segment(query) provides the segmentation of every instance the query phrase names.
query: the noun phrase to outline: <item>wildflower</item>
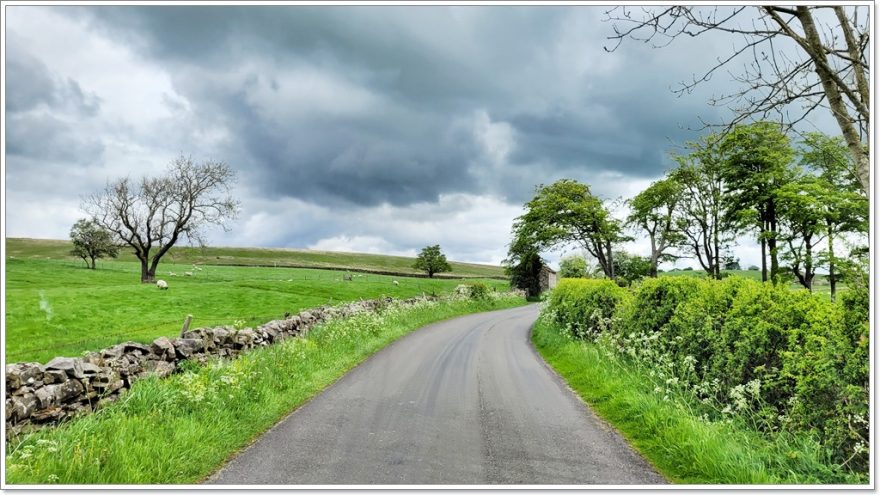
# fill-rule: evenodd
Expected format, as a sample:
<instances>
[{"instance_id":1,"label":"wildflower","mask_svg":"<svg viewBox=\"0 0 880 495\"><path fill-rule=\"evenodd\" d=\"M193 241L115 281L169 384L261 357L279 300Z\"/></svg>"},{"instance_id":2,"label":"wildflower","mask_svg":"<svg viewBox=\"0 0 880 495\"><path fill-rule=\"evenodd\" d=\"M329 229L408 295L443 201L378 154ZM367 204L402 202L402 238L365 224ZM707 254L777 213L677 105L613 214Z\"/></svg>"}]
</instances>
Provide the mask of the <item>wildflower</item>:
<instances>
[{"instance_id":1,"label":"wildflower","mask_svg":"<svg viewBox=\"0 0 880 495\"><path fill-rule=\"evenodd\" d=\"M750 381L746 384L746 390L754 397L758 397L760 394L761 383L759 379L755 379Z\"/></svg>"}]
</instances>

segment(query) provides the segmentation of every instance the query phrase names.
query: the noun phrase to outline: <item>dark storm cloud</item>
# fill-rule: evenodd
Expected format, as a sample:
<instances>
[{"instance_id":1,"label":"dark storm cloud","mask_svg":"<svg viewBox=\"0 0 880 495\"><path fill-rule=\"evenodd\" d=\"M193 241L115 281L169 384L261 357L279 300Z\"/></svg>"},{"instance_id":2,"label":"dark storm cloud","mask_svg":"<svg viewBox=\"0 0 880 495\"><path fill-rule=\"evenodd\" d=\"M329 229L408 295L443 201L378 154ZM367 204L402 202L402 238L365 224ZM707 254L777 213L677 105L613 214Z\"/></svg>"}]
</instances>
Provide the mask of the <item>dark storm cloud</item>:
<instances>
[{"instance_id":1,"label":"dark storm cloud","mask_svg":"<svg viewBox=\"0 0 880 495\"><path fill-rule=\"evenodd\" d=\"M648 56L636 55L611 70L600 67L614 57L627 57L625 53L604 54L600 9L571 8L203 7L105 7L63 10L88 19L98 28L168 68L177 91L195 105L198 115L223 123L230 129L229 160L246 168L245 180L271 197L292 196L319 202L370 205L386 202L397 205L436 200L441 193L488 192L522 202L537 183L562 174L585 180L597 171L608 170L636 177L657 177L668 164L665 155L671 140L695 137L678 126L693 125L704 101L675 101L668 89L671 79L645 79L643 75L668 69ZM476 111L483 111L495 122L508 122L517 138L512 150L490 177L480 171L487 166L479 139L467 125ZM337 102L320 100L312 113L297 110L314 102L294 98L321 88L298 86L302 72L315 71L336 85ZM593 30L564 38L573 15L591 19ZM592 56L598 68L573 79L566 71ZM351 91L368 100L360 111L346 112ZM559 47L567 44L570 51L560 56ZM625 74L635 70L642 78Z\"/></svg>"}]
</instances>

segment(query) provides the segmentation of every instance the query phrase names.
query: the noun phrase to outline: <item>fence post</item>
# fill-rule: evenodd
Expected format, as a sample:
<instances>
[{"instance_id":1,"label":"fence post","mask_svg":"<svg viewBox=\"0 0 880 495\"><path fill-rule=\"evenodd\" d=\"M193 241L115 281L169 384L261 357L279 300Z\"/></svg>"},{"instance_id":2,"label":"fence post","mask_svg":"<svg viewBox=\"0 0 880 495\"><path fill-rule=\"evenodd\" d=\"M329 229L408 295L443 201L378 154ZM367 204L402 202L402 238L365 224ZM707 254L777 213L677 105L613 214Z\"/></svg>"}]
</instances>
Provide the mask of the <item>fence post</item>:
<instances>
[{"instance_id":1,"label":"fence post","mask_svg":"<svg viewBox=\"0 0 880 495\"><path fill-rule=\"evenodd\" d=\"M189 328L192 319L192 315L187 315L187 316L184 322L181 332L181 337L183 337L183 334L187 332Z\"/></svg>"}]
</instances>

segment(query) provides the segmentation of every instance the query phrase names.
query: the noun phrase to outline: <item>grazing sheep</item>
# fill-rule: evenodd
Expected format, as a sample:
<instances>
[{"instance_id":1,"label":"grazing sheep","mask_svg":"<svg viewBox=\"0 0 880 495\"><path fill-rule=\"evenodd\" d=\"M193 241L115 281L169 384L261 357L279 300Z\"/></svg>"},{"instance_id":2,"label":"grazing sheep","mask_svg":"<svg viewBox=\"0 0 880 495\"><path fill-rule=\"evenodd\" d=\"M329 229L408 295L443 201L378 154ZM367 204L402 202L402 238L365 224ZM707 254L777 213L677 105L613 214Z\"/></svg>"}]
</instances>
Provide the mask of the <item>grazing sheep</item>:
<instances>
[{"instance_id":1,"label":"grazing sheep","mask_svg":"<svg viewBox=\"0 0 880 495\"><path fill-rule=\"evenodd\" d=\"M156 286L161 290L166 290L168 289L168 285L166 281L160 279L156 281Z\"/></svg>"},{"instance_id":2,"label":"grazing sheep","mask_svg":"<svg viewBox=\"0 0 880 495\"><path fill-rule=\"evenodd\" d=\"M352 275L344 275L343 278L344 281L351 281L353 280Z\"/></svg>"},{"instance_id":3,"label":"grazing sheep","mask_svg":"<svg viewBox=\"0 0 880 495\"><path fill-rule=\"evenodd\" d=\"M200 266L194 265L193 264L193 269L197 271L202 271L202 268L198 267Z\"/></svg>"},{"instance_id":4,"label":"grazing sheep","mask_svg":"<svg viewBox=\"0 0 880 495\"><path fill-rule=\"evenodd\" d=\"M399 286L399 282L395 280L392 280L392 284L396 285L394 286Z\"/></svg>"},{"instance_id":5,"label":"grazing sheep","mask_svg":"<svg viewBox=\"0 0 880 495\"><path fill-rule=\"evenodd\" d=\"M169 272L168 275L171 276L176 276L178 275L174 272Z\"/></svg>"},{"instance_id":6,"label":"grazing sheep","mask_svg":"<svg viewBox=\"0 0 880 495\"><path fill-rule=\"evenodd\" d=\"M188 276L189 277L193 276L193 272L187 271L188 272L184 272L184 276Z\"/></svg>"}]
</instances>

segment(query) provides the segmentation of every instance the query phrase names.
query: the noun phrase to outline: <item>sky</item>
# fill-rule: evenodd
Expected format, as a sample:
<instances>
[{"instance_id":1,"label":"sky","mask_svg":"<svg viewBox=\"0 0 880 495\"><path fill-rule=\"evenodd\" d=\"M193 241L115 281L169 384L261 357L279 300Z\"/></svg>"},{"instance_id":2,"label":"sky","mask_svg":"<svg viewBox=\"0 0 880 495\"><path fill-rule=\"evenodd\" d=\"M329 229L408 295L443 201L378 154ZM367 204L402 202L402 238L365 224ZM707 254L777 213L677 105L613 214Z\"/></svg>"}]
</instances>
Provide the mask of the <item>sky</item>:
<instances>
[{"instance_id":1,"label":"sky","mask_svg":"<svg viewBox=\"0 0 880 495\"><path fill-rule=\"evenodd\" d=\"M629 41L612 53L605 51L613 27L602 21L606 7L551 7L111 6L6 7L5 96L5 225L7 237L67 238L71 225L82 216L81 198L103 188L108 180L160 174L177 155L225 162L238 173L234 192L243 209L227 233L218 228L207 233L211 245L281 247L413 255L426 245L438 244L452 260L497 264L506 256L512 223L539 185L567 177L589 184L594 194L607 199L630 198L673 167L669 154L699 136L700 120L722 121L727 111L706 104L709 97L733 86L722 75L679 98L671 90L707 68L731 46L726 36L705 36L660 49ZM759 264L759 251L750 238L734 249L744 265ZM648 255L647 242L638 234L627 250ZM545 256L554 266L562 253L556 251Z\"/></svg>"}]
</instances>

